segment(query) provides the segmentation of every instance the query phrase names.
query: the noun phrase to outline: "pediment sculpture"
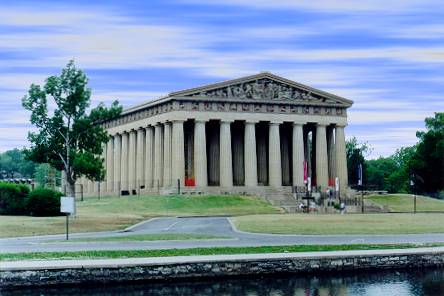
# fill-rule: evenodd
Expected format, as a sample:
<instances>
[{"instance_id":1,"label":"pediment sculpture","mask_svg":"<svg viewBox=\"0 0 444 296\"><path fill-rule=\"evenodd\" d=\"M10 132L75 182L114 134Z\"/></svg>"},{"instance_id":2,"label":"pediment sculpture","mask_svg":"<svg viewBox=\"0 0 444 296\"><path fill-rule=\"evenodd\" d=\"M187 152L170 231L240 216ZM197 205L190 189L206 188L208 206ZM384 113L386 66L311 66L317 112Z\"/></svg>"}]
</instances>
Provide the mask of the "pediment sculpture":
<instances>
[{"instance_id":1,"label":"pediment sculpture","mask_svg":"<svg viewBox=\"0 0 444 296\"><path fill-rule=\"evenodd\" d=\"M215 89L206 90L196 93L185 95L187 96L198 97L240 99L263 100L290 100L313 101L326 101L326 99L313 94L313 93L296 88L290 85L271 80L272 79L265 78L247 82L241 83Z\"/></svg>"}]
</instances>

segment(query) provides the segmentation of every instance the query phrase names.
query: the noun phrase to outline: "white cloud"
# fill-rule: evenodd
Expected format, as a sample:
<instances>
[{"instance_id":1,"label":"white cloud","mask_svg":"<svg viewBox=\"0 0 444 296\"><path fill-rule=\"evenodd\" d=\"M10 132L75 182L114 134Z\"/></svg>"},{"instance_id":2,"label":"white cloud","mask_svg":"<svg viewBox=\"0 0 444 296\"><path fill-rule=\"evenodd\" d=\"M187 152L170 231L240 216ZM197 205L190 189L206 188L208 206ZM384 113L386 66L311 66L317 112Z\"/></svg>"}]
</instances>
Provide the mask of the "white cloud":
<instances>
[{"instance_id":1,"label":"white cloud","mask_svg":"<svg viewBox=\"0 0 444 296\"><path fill-rule=\"evenodd\" d=\"M71 27L82 26L83 23L87 22L91 22L94 18L98 18L102 21L113 22L126 21L126 19L117 15L110 16L108 12L103 12L103 9L81 9L62 7L56 8L52 6L49 10L45 7L30 8L20 7L5 7L4 4L0 12L0 25L4 25L22 27L31 26L29 27L40 26L51 27L63 29L66 27Z\"/></svg>"},{"instance_id":2,"label":"white cloud","mask_svg":"<svg viewBox=\"0 0 444 296\"><path fill-rule=\"evenodd\" d=\"M401 147L411 146L417 143L418 140L416 136L416 132L420 130L424 130L424 128L405 127L383 128L383 127L376 130L364 129L360 129L357 131L351 132L348 137L356 136L359 142L363 143L368 142L373 151L370 153L369 158L372 159L376 158L380 156L387 156L392 155L395 151Z\"/></svg>"},{"instance_id":3,"label":"white cloud","mask_svg":"<svg viewBox=\"0 0 444 296\"><path fill-rule=\"evenodd\" d=\"M163 96L167 95L166 93L156 92L143 92L123 91L111 92L103 91L105 92L99 91L95 91L92 97L92 106L95 106L97 103L102 102L109 104L116 100L117 100L126 108L141 104L145 102L150 101Z\"/></svg>"},{"instance_id":4,"label":"white cloud","mask_svg":"<svg viewBox=\"0 0 444 296\"><path fill-rule=\"evenodd\" d=\"M397 13L395 12L416 10L435 4L439 4L440 2L433 0L393 0L389 1L379 0L364 0L360 1L350 0L319 0L315 1L309 0L280 0L276 1L262 0L217 0L213 1L195 0L186 0L187 2L192 3L230 5L242 6L255 9L302 9L326 12L379 12L384 14Z\"/></svg>"},{"instance_id":5,"label":"white cloud","mask_svg":"<svg viewBox=\"0 0 444 296\"><path fill-rule=\"evenodd\" d=\"M401 110L393 111L395 110L385 111L363 111L351 109L348 113L348 118L349 124L366 124L368 125L380 123L413 122L422 122L426 116L432 116L432 112L428 111L420 110Z\"/></svg>"},{"instance_id":6,"label":"white cloud","mask_svg":"<svg viewBox=\"0 0 444 296\"><path fill-rule=\"evenodd\" d=\"M0 152L15 148L21 148L29 145L27 138L28 133L31 129L27 127L16 126L18 127L0 127Z\"/></svg>"},{"instance_id":7,"label":"white cloud","mask_svg":"<svg viewBox=\"0 0 444 296\"><path fill-rule=\"evenodd\" d=\"M440 46L432 46L428 47L420 46L416 47L412 46L399 47L389 46L383 46L375 48L339 49L310 49L288 50L287 49L265 50L253 56L258 57L263 60L268 60L272 59L298 61L305 62L338 61L342 62L362 59L389 59L395 61L418 62L444 62L444 47Z\"/></svg>"},{"instance_id":8,"label":"white cloud","mask_svg":"<svg viewBox=\"0 0 444 296\"><path fill-rule=\"evenodd\" d=\"M35 74L13 73L9 73L5 75L0 74L0 89L15 90L19 90L28 89L31 84L33 83L42 85L47 77L50 75L46 74ZM25 95L25 93L22 93L21 96Z\"/></svg>"},{"instance_id":9,"label":"white cloud","mask_svg":"<svg viewBox=\"0 0 444 296\"><path fill-rule=\"evenodd\" d=\"M424 24L416 25L418 24L403 26L388 28L387 35L399 38L404 38L427 39L441 39L444 34L444 24L434 23L436 24Z\"/></svg>"}]
</instances>

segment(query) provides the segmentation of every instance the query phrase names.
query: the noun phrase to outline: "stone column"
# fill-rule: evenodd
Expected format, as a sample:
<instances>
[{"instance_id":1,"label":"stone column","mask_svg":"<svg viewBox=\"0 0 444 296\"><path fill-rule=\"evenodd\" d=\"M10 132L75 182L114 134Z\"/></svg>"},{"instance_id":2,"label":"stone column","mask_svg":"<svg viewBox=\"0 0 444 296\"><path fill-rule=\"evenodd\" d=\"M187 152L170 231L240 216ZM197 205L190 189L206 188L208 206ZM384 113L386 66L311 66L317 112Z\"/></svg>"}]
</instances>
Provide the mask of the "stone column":
<instances>
[{"instance_id":1,"label":"stone column","mask_svg":"<svg viewBox=\"0 0 444 296\"><path fill-rule=\"evenodd\" d=\"M154 169L153 186L154 188L161 187L162 185L162 179L163 175L162 173L163 157L162 136L162 126L160 123L155 126L154 145Z\"/></svg>"},{"instance_id":2,"label":"stone column","mask_svg":"<svg viewBox=\"0 0 444 296\"><path fill-rule=\"evenodd\" d=\"M104 188L104 192L105 191L109 194L113 192L114 174L114 140L112 136L111 136L108 141L106 151L107 156L106 159L106 188Z\"/></svg>"},{"instance_id":3,"label":"stone column","mask_svg":"<svg viewBox=\"0 0 444 296\"><path fill-rule=\"evenodd\" d=\"M129 186L128 169L128 162L129 160L128 155L129 151L128 146L128 133L124 132L121 139L122 143L121 154L121 191L128 191L129 189L128 184Z\"/></svg>"},{"instance_id":4,"label":"stone column","mask_svg":"<svg viewBox=\"0 0 444 296\"><path fill-rule=\"evenodd\" d=\"M344 130L345 126L336 126L335 131L336 131L335 138L336 170L336 177L338 177L340 182L340 188L341 196L345 195L348 184L347 164L346 153L345 137Z\"/></svg>"},{"instance_id":5,"label":"stone column","mask_svg":"<svg viewBox=\"0 0 444 296\"><path fill-rule=\"evenodd\" d=\"M327 149L326 128L326 124L317 124L316 133L316 182L317 186L324 188L328 186L328 162Z\"/></svg>"},{"instance_id":6,"label":"stone column","mask_svg":"<svg viewBox=\"0 0 444 296\"><path fill-rule=\"evenodd\" d=\"M223 187L229 188L233 187L233 175L232 158L231 135L231 121L221 121L220 124L220 186Z\"/></svg>"},{"instance_id":7,"label":"stone column","mask_svg":"<svg viewBox=\"0 0 444 296\"><path fill-rule=\"evenodd\" d=\"M120 134L116 134L115 136L114 134L114 175L113 173L114 185L113 183L114 192L118 195L120 195L121 181L121 136Z\"/></svg>"},{"instance_id":8,"label":"stone column","mask_svg":"<svg viewBox=\"0 0 444 296\"><path fill-rule=\"evenodd\" d=\"M87 189L88 187L87 191L90 197L91 195L92 197L94 190L94 185L93 180L92 182L89 178L87 181L88 186L87 184Z\"/></svg>"},{"instance_id":9,"label":"stone column","mask_svg":"<svg viewBox=\"0 0 444 296\"><path fill-rule=\"evenodd\" d=\"M131 194L133 192L132 191L136 189L136 137L137 135L135 130L131 130L129 134L129 153L128 157L129 161L129 171L128 175L129 183L129 188Z\"/></svg>"},{"instance_id":10,"label":"stone column","mask_svg":"<svg viewBox=\"0 0 444 296\"><path fill-rule=\"evenodd\" d=\"M145 132L146 130L145 141L145 188L148 189L153 187L153 171L154 167L153 160L153 145L154 139L153 128L151 127L146 127Z\"/></svg>"},{"instance_id":11,"label":"stone column","mask_svg":"<svg viewBox=\"0 0 444 296\"><path fill-rule=\"evenodd\" d=\"M256 122L245 122L244 149L245 173L245 187L256 187L258 182L257 169L256 139L255 126Z\"/></svg>"},{"instance_id":12,"label":"stone column","mask_svg":"<svg viewBox=\"0 0 444 296\"><path fill-rule=\"evenodd\" d=\"M281 161L280 138L280 132L279 128L280 122L270 122L269 129L269 185L273 187L277 187L282 186L282 174Z\"/></svg>"},{"instance_id":13,"label":"stone column","mask_svg":"<svg viewBox=\"0 0 444 296\"><path fill-rule=\"evenodd\" d=\"M181 187L185 186L184 180L185 172L185 161L184 138L184 128L183 121L173 121L172 126L172 182L172 186L177 186L177 180L180 180L180 185Z\"/></svg>"},{"instance_id":14,"label":"stone column","mask_svg":"<svg viewBox=\"0 0 444 296\"><path fill-rule=\"evenodd\" d=\"M335 168L336 166L335 161L336 163L335 156L335 147L334 140L335 142L334 131L334 127L332 126L328 126L327 129L327 145L328 161L328 165L329 171L328 169L328 174L329 184L331 179L333 182L336 174L336 170Z\"/></svg>"},{"instance_id":15,"label":"stone column","mask_svg":"<svg viewBox=\"0 0 444 296\"><path fill-rule=\"evenodd\" d=\"M163 170L163 186L166 187L170 187L171 185L171 123L167 122L164 125L164 139L163 144L164 142L163 151L164 155Z\"/></svg>"},{"instance_id":16,"label":"stone column","mask_svg":"<svg viewBox=\"0 0 444 296\"><path fill-rule=\"evenodd\" d=\"M139 191L142 185L143 187L145 179L144 173L145 171L145 166L144 162L145 158L145 147L144 149L145 141L145 133L143 128L139 128L137 131L137 145L136 154L137 152L136 159L136 187Z\"/></svg>"},{"instance_id":17,"label":"stone column","mask_svg":"<svg viewBox=\"0 0 444 296\"><path fill-rule=\"evenodd\" d=\"M206 137L205 122L196 120L194 130L194 168L195 182L197 187L206 187L208 183L207 182L207 165L206 142Z\"/></svg>"},{"instance_id":18,"label":"stone column","mask_svg":"<svg viewBox=\"0 0 444 296\"><path fill-rule=\"evenodd\" d=\"M304 186L304 147L303 126L301 123L293 123L292 156L293 183L293 186Z\"/></svg>"}]
</instances>

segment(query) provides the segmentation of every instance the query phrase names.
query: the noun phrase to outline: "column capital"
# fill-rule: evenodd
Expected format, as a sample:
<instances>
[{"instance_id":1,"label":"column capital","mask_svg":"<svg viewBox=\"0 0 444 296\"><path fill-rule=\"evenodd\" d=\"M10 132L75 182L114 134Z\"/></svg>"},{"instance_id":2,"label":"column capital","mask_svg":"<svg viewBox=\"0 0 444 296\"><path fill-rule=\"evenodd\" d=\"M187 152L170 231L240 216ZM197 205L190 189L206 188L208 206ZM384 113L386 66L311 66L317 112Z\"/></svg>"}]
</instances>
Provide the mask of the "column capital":
<instances>
[{"instance_id":1,"label":"column capital","mask_svg":"<svg viewBox=\"0 0 444 296\"><path fill-rule=\"evenodd\" d=\"M269 125L279 125L283 123L283 121L279 121L273 120L275 121L271 121L270 120Z\"/></svg>"},{"instance_id":2,"label":"column capital","mask_svg":"<svg viewBox=\"0 0 444 296\"><path fill-rule=\"evenodd\" d=\"M316 123L316 127L325 127L329 124L324 123Z\"/></svg>"},{"instance_id":3,"label":"column capital","mask_svg":"<svg viewBox=\"0 0 444 296\"><path fill-rule=\"evenodd\" d=\"M183 123L187 120L179 119L174 119L170 121L172 124L177 123Z\"/></svg>"},{"instance_id":4,"label":"column capital","mask_svg":"<svg viewBox=\"0 0 444 296\"><path fill-rule=\"evenodd\" d=\"M293 122L293 126L303 126L308 123L305 122L304 123L302 122Z\"/></svg>"},{"instance_id":5,"label":"column capital","mask_svg":"<svg viewBox=\"0 0 444 296\"><path fill-rule=\"evenodd\" d=\"M202 119L195 119L195 123L204 123L208 122L208 120Z\"/></svg>"},{"instance_id":6,"label":"column capital","mask_svg":"<svg viewBox=\"0 0 444 296\"><path fill-rule=\"evenodd\" d=\"M346 124L335 124L335 127L338 128L344 128L348 125Z\"/></svg>"},{"instance_id":7,"label":"column capital","mask_svg":"<svg viewBox=\"0 0 444 296\"><path fill-rule=\"evenodd\" d=\"M253 119L247 119L246 118L245 123L254 124L260 123L259 122L259 120Z\"/></svg>"}]
</instances>

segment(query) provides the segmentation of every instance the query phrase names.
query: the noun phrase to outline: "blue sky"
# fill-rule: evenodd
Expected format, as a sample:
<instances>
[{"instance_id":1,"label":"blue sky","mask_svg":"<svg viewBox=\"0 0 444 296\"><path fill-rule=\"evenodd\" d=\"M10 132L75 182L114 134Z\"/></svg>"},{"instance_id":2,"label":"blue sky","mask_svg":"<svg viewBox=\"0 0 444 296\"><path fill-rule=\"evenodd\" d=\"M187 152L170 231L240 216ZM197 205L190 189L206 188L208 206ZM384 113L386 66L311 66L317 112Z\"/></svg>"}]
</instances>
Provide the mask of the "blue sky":
<instances>
[{"instance_id":1,"label":"blue sky","mask_svg":"<svg viewBox=\"0 0 444 296\"><path fill-rule=\"evenodd\" d=\"M93 106L100 101L109 102L117 99L126 107L152 99L176 90L267 71L356 101L349 113L348 137L356 136L360 142L368 141L373 149L371 157L391 155L396 149L416 142L415 131L424 128L423 119L437 111L444 111L444 2L437 0L380 0L366 1L344 0L274 0L182 0L149 1L0 1L0 151L26 146L29 114L21 108L21 99L31 83L42 83L47 76L58 74L71 58L87 73L93 92Z\"/></svg>"}]
</instances>

